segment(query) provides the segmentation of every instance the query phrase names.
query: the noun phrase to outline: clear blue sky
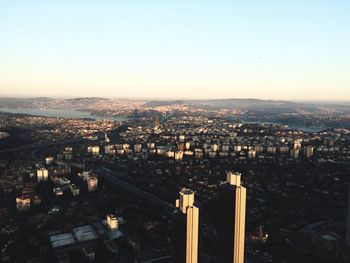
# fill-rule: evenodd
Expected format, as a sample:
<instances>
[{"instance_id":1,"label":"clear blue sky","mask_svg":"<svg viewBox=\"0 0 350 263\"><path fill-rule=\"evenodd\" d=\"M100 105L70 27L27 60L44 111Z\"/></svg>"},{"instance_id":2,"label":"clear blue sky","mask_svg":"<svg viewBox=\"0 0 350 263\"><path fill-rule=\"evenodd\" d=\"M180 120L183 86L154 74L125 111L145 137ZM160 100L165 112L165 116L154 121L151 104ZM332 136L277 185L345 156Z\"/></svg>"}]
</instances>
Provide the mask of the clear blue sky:
<instances>
[{"instance_id":1,"label":"clear blue sky","mask_svg":"<svg viewBox=\"0 0 350 263\"><path fill-rule=\"evenodd\" d=\"M350 100L350 0L257 0L253 1L195 0L158 1L146 0L103 1L73 0L68 1L0 0L0 96L100 96L144 98L247 98L325 100Z\"/></svg>"}]
</instances>

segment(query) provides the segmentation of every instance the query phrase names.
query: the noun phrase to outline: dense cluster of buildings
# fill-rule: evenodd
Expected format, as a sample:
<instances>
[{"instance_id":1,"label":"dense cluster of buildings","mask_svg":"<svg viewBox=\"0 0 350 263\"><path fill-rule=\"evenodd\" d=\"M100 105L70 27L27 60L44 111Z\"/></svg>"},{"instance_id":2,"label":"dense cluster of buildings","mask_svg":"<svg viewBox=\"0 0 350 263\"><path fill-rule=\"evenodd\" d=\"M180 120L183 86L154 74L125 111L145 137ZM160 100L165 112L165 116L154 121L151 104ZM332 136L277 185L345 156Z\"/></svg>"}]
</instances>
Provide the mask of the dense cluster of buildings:
<instances>
[{"instance_id":1,"label":"dense cluster of buildings","mask_svg":"<svg viewBox=\"0 0 350 263\"><path fill-rule=\"evenodd\" d=\"M47 251L46 257L61 262L74 261L78 257L90 261L102 259L101 255L108 255L109 259L124 260L131 259L138 262L169 262L171 258L178 262L273 262L272 258L277 262L294 257L297 261L307 254L319 259L345 261L350 243L350 231L350 219L344 220L344 212L349 202L348 198L350 146L350 131L346 129L334 129L318 132L307 132L278 125L261 123L239 123L222 118L165 116L161 118L141 118L127 121L122 129L113 130L121 125L105 121L86 123L82 120L70 125L71 134L83 127L75 136L88 135L86 140L53 147L30 154L27 160L12 160L4 166L0 179L1 194L4 198L1 203L0 218L3 223L1 232L6 233L7 241L2 244L4 262L12 260L11 246L16 243L15 233L25 227L22 218L33 220L38 227L37 234L28 238L29 246L47 243L41 249ZM176 201L175 212L170 214L157 205L158 200L172 205L177 198L180 189L180 198ZM285 251L292 247L297 249L298 253L282 256L274 253L277 245L283 244ZM117 181L106 181L93 171L105 167ZM31 258L39 258L44 255L33 254ZM106 131L104 138L95 135ZM314 250L325 252L317 255ZM62 138L66 138L66 133L62 133Z\"/></svg>"},{"instance_id":2,"label":"dense cluster of buildings","mask_svg":"<svg viewBox=\"0 0 350 263\"><path fill-rule=\"evenodd\" d=\"M335 232L338 244L333 252L328 251L333 255L343 253L344 235L340 234L345 228L345 224L341 223L342 229L337 228L339 211L330 211L333 205L347 207L344 185L350 184L347 175L350 150L349 145L349 129L334 129L318 132L306 132L272 124L255 123L243 124L231 122L224 119L212 119L204 117L173 117L160 124L149 120L136 122L128 126L127 130L121 133L121 138L118 143L104 145L105 150L102 159L120 162L119 168L123 168L127 159L128 169L121 169L119 176L132 183L165 199L171 195L174 186L189 187L196 190L196 195L204 206L211 205L217 198L218 183L226 171L233 167L245 170L244 182L251 190L247 194L248 204L250 208L247 214L254 231L257 225L264 224L270 233L270 237L283 240L289 245L296 246L308 253L316 248L326 249L328 240L318 244L316 238L310 240L302 235L301 228L330 217L335 221L330 224ZM293 200L295 207L300 205L300 209L293 209L289 200ZM280 211L275 209L285 202L285 208ZM307 246L300 242L301 237L309 242ZM319 235L318 229L314 229L313 237ZM259 238L266 241L267 233ZM321 238L328 235L320 235Z\"/></svg>"},{"instance_id":3,"label":"dense cluster of buildings","mask_svg":"<svg viewBox=\"0 0 350 263\"><path fill-rule=\"evenodd\" d=\"M9 130L17 128L24 129L23 131L19 130L14 131L23 137L25 136L25 140L21 146L23 146L24 142L33 142L37 144L52 142L59 140L79 138L84 136L88 136L98 132L108 131L114 129L120 125L120 122L106 119L107 120L82 119L47 117L39 116L23 115L19 116L15 115L6 115L6 118L0 118L0 133L2 129ZM17 137L10 133L2 133L7 135L6 137L10 136Z\"/></svg>"}]
</instances>

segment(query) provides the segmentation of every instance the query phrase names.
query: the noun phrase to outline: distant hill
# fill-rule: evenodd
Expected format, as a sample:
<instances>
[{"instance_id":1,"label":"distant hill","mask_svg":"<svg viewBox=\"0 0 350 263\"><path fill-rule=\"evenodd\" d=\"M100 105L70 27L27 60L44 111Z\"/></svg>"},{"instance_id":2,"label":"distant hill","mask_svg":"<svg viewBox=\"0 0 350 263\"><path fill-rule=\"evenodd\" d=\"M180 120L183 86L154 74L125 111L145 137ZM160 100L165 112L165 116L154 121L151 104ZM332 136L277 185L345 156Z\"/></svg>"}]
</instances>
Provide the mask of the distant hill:
<instances>
[{"instance_id":1,"label":"distant hill","mask_svg":"<svg viewBox=\"0 0 350 263\"><path fill-rule=\"evenodd\" d=\"M30 107L35 103L48 103L53 100L51 98L39 97L37 98L0 98L0 107L7 107L11 108L24 107Z\"/></svg>"},{"instance_id":2,"label":"distant hill","mask_svg":"<svg viewBox=\"0 0 350 263\"><path fill-rule=\"evenodd\" d=\"M66 101L77 102L84 102L99 101L103 101L110 100L106 98L92 97L83 97L81 98L76 98L66 99Z\"/></svg>"},{"instance_id":3,"label":"distant hill","mask_svg":"<svg viewBox=\"0 0 350 263\"><path fill-rule=\"evenodd\" d=\"M149 107L167 106L178 105L188 104L188 101L182 100L153 100L145 103L144 106Z\"/></svg>"},{"instance_id":4,"label":"distant hill","mask_svg":"<svg viewBox=\"0 0 350 263\"><path fill-rule=\"evenodd\" d=\"M246 109L257 108L272 108L270 107L279 108L286 108L295 107L299 104L293 102L285 101L270 100L248 99L215 99L213 100L179 100L169 101L171 100L161 101L155 100L147 102L144 106L150 107L165 106L175 105L179 104L182 105L186 105L194 107L209 108L220 108L231 109L238 108L242 109L242 108Z\"/></svg>"},{"instance_id":5,"label":"distant hill","mask_svg":"<svg viewBox=\"0 0 350 263\"><path fill-rule=\"evenodd\" d=\"M92 107L98 103L102 103L110 99L102 98L89 97L85 98L73 98L69 99L57 98L51 98L39 97L37 98L0 98L0 107L19 108L49 108L56 109L54 108L61 109L83 109Z\"/></svg>"},{"instance_id":6,"label":"distant hill","mask_svg":"<svg viewBox=\"0 0 350 263\"><path fill-rule=\"evenodd\" d=\"M135 108L139 108L146 107L150 108L162 106L182 105L194 108L209 109L207 110L227 109L231 110L236 109L240 109L253 111L276 112L289 112L297 110L297 109L302 110L312 111L330 107L339 111L349 112L350 104L345 102L295 102L279 100L264 100L248 98L249 99L219 99L197 100L130 100L110 98L92 97L82 97L65 99L63 98L55 98L40 97L36 98L0 98L0 107L17 108L36 108L59 109L69 109L90 111L111 110L121 107L127 102Z\"/></svg>"}]
</instances>

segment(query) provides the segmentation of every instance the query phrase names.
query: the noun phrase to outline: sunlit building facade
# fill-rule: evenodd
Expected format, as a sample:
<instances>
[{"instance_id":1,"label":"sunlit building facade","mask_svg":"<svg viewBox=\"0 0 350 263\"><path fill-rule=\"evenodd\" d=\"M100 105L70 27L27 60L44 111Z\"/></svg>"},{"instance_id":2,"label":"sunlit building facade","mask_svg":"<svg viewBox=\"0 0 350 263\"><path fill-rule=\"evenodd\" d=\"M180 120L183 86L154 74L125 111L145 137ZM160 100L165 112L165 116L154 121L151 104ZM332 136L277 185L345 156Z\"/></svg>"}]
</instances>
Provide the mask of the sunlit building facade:
<instances>
[{"instance_id":1,"label":"sunlit building facade","mask_svg":"<svg viewBox=\"0 0 350 263\"><path fill-rule=\"evenodd\" d=\"M17 211L25 211L29 210L31 206L30 199L28 196L21 196L16 198L16 205Z\"/></svg>"},{"instance_id":2,"label":"sunlit building facade","mask_svg":"<svg viewBox=\"0 0 350 263\"><path fill-rule=\"evenodd\" d=\"M187 189L183 189L180 193L180 199L177 200L176 203L177 210L174 215L173 242L173 258L174 262L183 263L198 263L199 247L199 208L195 206L194 197L194 191Z\"/></svg>"},{"instance_id":3,"label":"sunlit building facade","mask_svg":"<svg viewBox=\"0 0 350 263\"><path fill-rule=\"evenodd\" d=\"M36 172L37 176L37 181L40 182L46 182L48 179L48 170L45 168L40 168L39 170L38 168Z\"/></svg>"},{"instance_id":4,"label":"sunlit building facade","mask_svg":"<svg viewBox=\"0 0 350 263\"><path fill-rule=\"evenodd\" d=\"M97 190L98 186L98 178L95 176L90 176L87 181L88 187L88 191L91 192Z\"/></svg>"},{"instance_id":5,"label":"sunlit building facade","mask_svg":"<svg viewBox=\"0 0 350 263\"><path fill-rule=\"evenodd\" d=\"M306 146L304 149L304 153L306 157L307 158L311 158L313 156L313 152L314 150L312 146Z\"/></svg>"},{"instance_id":6,"label":"sunlit building facade","mask_svg":"<svg viewBox=\"0 0 350 263\"><path fill-rule=\"evenodd\" d=\"M227 175L227 182L221 184L220 187L218 210L218 262L223 263L244 263L245 231L246 207L246 189L241 186L241 174L229 172Z\"/></svg>"},{"instance_id":7,"label":"sunlit building facade","mask_svg":"<svg viewBox=\"0 0 350 263\"><path fill-rule=\"evenodd\" d=\"M112 231L117 230L118 230L118 219L114 214L110 213L107 216L107 225L108 229Z\"/></svg>"}]
</instances>

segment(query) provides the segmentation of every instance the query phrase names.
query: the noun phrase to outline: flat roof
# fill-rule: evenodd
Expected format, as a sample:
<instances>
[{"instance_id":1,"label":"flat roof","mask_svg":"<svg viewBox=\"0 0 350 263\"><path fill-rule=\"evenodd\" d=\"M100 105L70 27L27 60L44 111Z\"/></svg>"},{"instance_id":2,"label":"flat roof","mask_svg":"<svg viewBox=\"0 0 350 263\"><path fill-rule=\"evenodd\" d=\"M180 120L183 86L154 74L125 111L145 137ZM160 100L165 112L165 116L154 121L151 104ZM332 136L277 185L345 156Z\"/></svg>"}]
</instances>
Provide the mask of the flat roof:
<instances>
[{"instance_id":1,"label":"flat roof","mask_svg":"<svg viewBox=\"0 0 350 263\"><path fill-rule=\"evenodd\" d=\"M322 238L328 241L336 241L337 239L337 238L329 234L324 234L326 235L322 235Z\"/></svg>"},{"instance_id":2,"label":"flat roof","mask_svg":"<svg viewBox=\"0 0 350 263\"><path fill-rule=\"evenodd\" d=\"M97 239L98 236L97 235L95 231L91 225L87 225L79 227L73 229L73 232L78 241L81 242L90 240Z\"/></svg>"},{"instance_id":3,"label":"flat roof","mask_svg":"<svg viewBox=\"0 0 350 263\"><path fill-rule=\"evenodd\" d=\"M73 244L77 243L74 237L71 233L63 233L65 234L61 234L55 235L50 237L50 241L53 248L56 248Z\"/></svg>"}]
</instances>

